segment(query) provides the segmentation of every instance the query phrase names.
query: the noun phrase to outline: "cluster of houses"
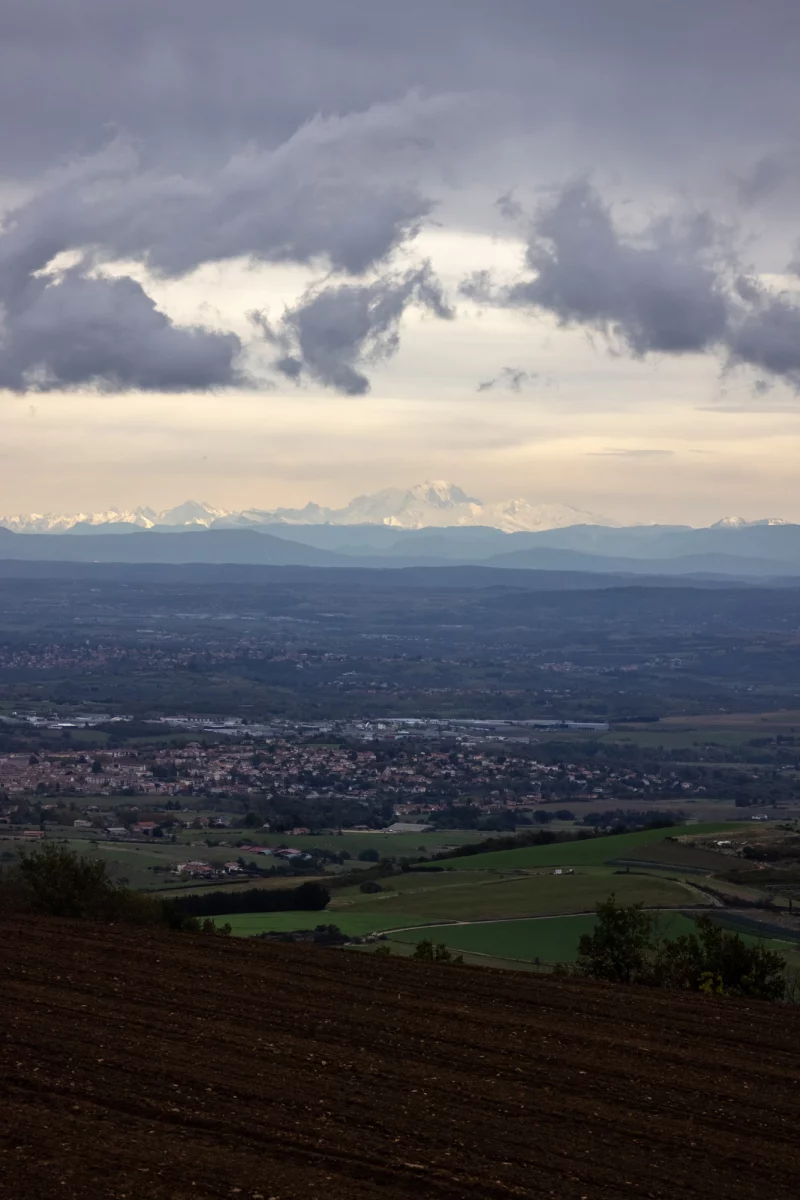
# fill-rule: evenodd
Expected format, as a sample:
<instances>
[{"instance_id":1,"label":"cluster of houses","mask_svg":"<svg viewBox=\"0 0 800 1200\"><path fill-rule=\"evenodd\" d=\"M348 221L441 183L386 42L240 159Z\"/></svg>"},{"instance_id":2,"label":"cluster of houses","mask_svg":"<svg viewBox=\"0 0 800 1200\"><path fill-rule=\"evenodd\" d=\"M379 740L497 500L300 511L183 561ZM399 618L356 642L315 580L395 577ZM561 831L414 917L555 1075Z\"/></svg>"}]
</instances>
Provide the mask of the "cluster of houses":
<instances>
[{"instance_id":1,"label":"cluster of houses","mask_svg":"<svg viewBox=\"0 0 800 1200\"><path fill-rule=\"evenodd\" d=\"M81 798L108 799L103 809L120 810L127 798L152 797L154 809L172 806L182 814L170 814L172 824L224 828L233 823L231 816L184 817L186 807L197 807L197 799L240 799L248 810L248 799L296 808L294 801L341 799L384 813L389 805L399 820L432 817L458 803L467 803L489 814L512 810L529 810L550 799L597 800L612 796L684 794L693 786L667 771L664 775L605 765L552 764L536 761L529 752L505 745L501 753L485 747L448 746L410 742L366 745L306 744L278 739L260 745L225 742L207 745L195 741L182 746L117 749L91 755L72 752L0 753L0 820L11 817L22 798L32 798L41 808L62 810ZM76 827L105 826L111 837L158 835L170 821L151 821L146 811L134 823L104 822L97 808L88 807L73 814Z\"/></svg>"}]
</instances>

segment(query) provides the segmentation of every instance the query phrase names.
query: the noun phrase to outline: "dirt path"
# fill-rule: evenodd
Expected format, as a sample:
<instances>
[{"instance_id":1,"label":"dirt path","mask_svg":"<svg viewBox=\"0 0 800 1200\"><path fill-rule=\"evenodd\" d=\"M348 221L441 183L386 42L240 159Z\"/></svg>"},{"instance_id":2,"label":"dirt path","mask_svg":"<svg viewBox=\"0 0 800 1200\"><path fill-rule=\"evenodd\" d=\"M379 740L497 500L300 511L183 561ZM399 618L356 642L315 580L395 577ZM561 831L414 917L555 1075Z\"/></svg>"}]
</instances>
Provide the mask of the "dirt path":
<instances>
[{"instance_id":1,"label":"dirt path","mask_svg":"<svg viewBox=\"0 0 800 1200\"><path fill-rule=\"evenodd\" d=\"M794 1009L611 987L468 967L446 967L304 947L33 920L0 924L0 1191L1 1200L384 1200L505 1200L510 1197L683 1200L794 1200L800 1175L800 1012Z\"/></svg>"}]
</instances>

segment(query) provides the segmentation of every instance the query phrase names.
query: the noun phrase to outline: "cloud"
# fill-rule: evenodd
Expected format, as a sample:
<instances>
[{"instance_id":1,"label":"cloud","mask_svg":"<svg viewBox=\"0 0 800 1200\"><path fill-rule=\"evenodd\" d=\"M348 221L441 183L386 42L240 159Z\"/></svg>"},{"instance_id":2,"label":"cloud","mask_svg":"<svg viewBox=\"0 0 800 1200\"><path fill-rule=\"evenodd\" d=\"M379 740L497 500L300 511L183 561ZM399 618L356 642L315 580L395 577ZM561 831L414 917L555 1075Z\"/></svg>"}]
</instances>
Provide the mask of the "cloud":
<instances>
[{"instance_id":1,"label":"cloud","mask_svg":"<svg viewBox=\"0 0 800 1200\"><path fill-rule=\"evenodd\" d=\"M271 149L250 148L201 173L168 173L146 168L132 143L118 139L99 152L51 173L34 196L7 214L0 244L0 263L22 263L27 270L43 268L58 252L85 248L101 259L135 259L160 276L180 277L204 263L243 257L256 261L309 263L320 259L332 269L359 275L380 262L414 235L433 209L433 201L421 192L417 177L441 123L452 110L452 100L412 97L341 117L311 119L283 143Z\"/></svg>"},{"instance_id":2,"label":"cloud","mask_svg":"<svg viewBox=\"0 0 800 1200\"><path fill-rule=\"evenodd\" d=\"M783 296L758 295L751 309L731 333L729 339L730 360L732 365L747 364L783 378L800 392L800 308ZM764 394L763 380L758 380L756 386L757 393Z\"/></svg>"},{"instance_id":3,"label":"cloud","mask_svg":"<svg viewBox=\"0 0 800 1200\"><path fill-rule=\"evenodd\" d=\"M17 392L65 389L89 385L108 390L200 391L242 383L236 364L242 345L236 335L216 333L200 328L176 326L159 310L137 282L129 278L87 277L73 268L55 281L46 277L32 278L25 289L15 295L13 308L7 311L0 341L0 386Z\"/></svg>"},{"instance_id":4,"label":"cloud","mask_svg":"<svg viewBox=\"0 0 800 1200\"><path fill-rule=\"evenodd\" d=\"M75 251L83 265L67 286L121 260L132 260L152 275L180 279L204 264L240 258L255 263L301 263L363 282L393 263L434 215L454 231L495 232L498 209L518 222L524 217L518 198L553 180L601 168L646 200L699 187L729 198L734 177L745 205L777 186L790 193L799 176L783 181L777 147L795 145L800 35L792 0L703 0L676 0L660 7L627 0L510 0L489 10L485 0L408 0L401 7L358 0L295 0L288 6L249 0L139 0L134 6L108 0L7 0L0 50L0 108L15 118L0 125L0 204L13 204L0 229L0 271L5 322L10 326L34 275L64 251ZM563 323L603 331L615 345L636 356L731 349L734 360L779 360L765 328L787 316L730 296L723 228L706 217L672 218L624 233L591 188L575 184L540 211L531 233L525 277L501 298L482 288L487 301L551 312ZM281 369L311 374L307 359L286 353Z\"/></svg>"},{"instance_id":5,"label":"cloud","mask_svg":"<svg viewBox=\"0 0 800 1200\"><path fill-rule=\"evenodd\" d=\"M324 285L311 288L295 306L285 311L278 327L273 330L262 313L250 315L264 336L282 351L274 366L280 372L292 380L307 375L326 386L350 395L363 395L371 389L368 378L359 368L362 364L384 361L392 357L399 347L399 327L402 316L409 307L426 310L442 320L454 317L429 263L400 274L387 274L369 283Z\"/></svg>"},{"instance_id":6,"label":"cloud","mask_svg":"<svg viewBox=\"0 0 800 1200\"><path fill-rule=\"evenodd\" d=\"M484 392L495 389L503 389L518 393L527 385L536 381L539 377L538 372L529 372L519 368L503 367L497 376L478 383L477 392Z\"/></svg>"},{"instance_id":7,"label":"cloud","mask_svg":"<svg viewBox=\"0 0 800 1200\"><path fill-rule=\"evenodd\" d=\"M797 172L798 163L797 154L781 154L773 151L761 156L754 165L734 180L739 200L747 208L771 197L785 186Z\"/></svg>"},{"instance_id":8,"label":"cloud","mask_svg":"<svg viewBox=\"0 0 800 1200\"><path fill-rule=\"evenodd\" d=\"M204 263L243 257L255 262L319 263L326 270L358 276L384 262L402 245L412 240L433 206L414 180L440 121L451 111L451 100L412 97L343 117L313 119L273 150L250 149L199 175L167 174L145 168L132 144L120 138L99 152L51 172L37 192L8 213L0 231L0 296L6 329L0 349L0 380L13 390L27 387L34 371L39 388L100 380L126 388L191 389L245 381L231 366L241 347L234 336L174 327L132 280L93 279L93 273L116 260L134 260L155 276L180 277ZM367 385L352 365L362 352L385 357L396 347L396 318L411 299L432 309L442 306L429 270L374 285L316 290L287 319L281 337L302 343L302 366L312 375L344 390L365 390ZM72 267L60 282L36 282L66 255ZM337 351L312 344L322 327L342 340ZM279 368L289 376L301 371L287 353ZM365 329L352 326L360 305Z\"/></svg>"},{"instance_id":9,"label":"cloud","mask_svg":"<svg viewBox=\"0 0 800 1200\"><path fill-rule=\"evenodd\" d=\"M650 222L644 229L623 233L615 223L611 211L587 181L569 183L535 213L525 252L525 271L534 273L507 286L498 285L487 270L475 272L461 282L460 293L477 304L549 312L564 326L583 327L606 336L610 349L640 358L652 353L672 355L712 352L721 355L726 368L746 365L781 379L800 392L800 307L789 293L768 293L757 277L742 267L730 232L707 213L665 217ZM767 381L758 379L755 391L763 393Z\"/></svg>"},{"instance_id":10,"label":"cloud","mask_svg":"<svg viewBox=\"0 0 800 1200\"><path fill-rule=\"evenodd\" d=\"M614 226L610 212L587 182L571 183L537 213L526 253L526 265L536 272L535 277L506 289L505 302L510 306L541 308L554 314L563 325L584 324L620 341L635 357L652 352L680 353L701 351L723 339L727 321L727 307L713 259L721 238L712 220L701 213L685 221L663 219L635 237L623 237Z\"/></svg>"}]
</instances>

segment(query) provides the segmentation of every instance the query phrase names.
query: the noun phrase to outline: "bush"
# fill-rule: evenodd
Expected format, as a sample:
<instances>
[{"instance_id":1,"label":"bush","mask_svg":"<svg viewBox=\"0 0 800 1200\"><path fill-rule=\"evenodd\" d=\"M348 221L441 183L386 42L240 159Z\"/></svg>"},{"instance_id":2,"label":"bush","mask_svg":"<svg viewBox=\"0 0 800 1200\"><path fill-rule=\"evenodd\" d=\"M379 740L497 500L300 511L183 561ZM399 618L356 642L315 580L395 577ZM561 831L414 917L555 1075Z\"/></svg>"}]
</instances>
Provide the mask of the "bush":
<instances>
[{"instance_id":1,"label":"bush","mask_svg":"<svg viewBox=\"0 0 800 1200\"><path fill-rule=\"evenodd\" d=\"M382 886L377 881L369 880L360 885L360 892L367 894L374 894L382 892L383 890Z\"/></svg>"}]
</instances>

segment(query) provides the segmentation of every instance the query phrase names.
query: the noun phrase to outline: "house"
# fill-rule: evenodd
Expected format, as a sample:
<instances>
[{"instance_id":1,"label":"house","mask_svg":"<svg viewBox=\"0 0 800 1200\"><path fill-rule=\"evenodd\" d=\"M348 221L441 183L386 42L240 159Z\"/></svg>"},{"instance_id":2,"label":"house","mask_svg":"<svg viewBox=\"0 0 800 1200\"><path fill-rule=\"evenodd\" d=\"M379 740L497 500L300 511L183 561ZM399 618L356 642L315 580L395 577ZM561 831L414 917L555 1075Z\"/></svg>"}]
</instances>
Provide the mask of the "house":
<instances>
[{"instance_id":1,"label":"house","mask_svg":"<svg viewBox=\"0 0 800 1200\"><path fill-rule=\"evenodd\" d=\"M152 836L155 830L159 827L156 821L142 821L134 824L130 827L132 832L141 835Z\"/></svg>"},{"instance_id":2,"label":"house","mask_svg":"<svg viewBox=\"0 0 800 1200\"><path fill-rule=\"evenodd\" d=\"M83 819L76 819L73 823L73 828L78 828L89 829L93 827L91 821Z\"/></svg>"}]
</instances>

